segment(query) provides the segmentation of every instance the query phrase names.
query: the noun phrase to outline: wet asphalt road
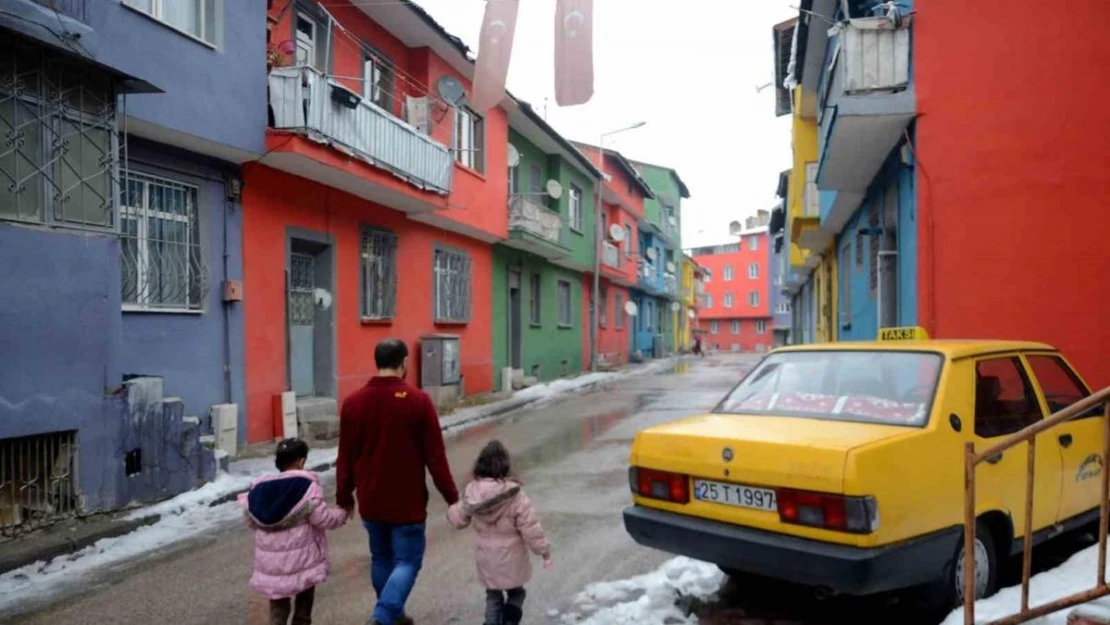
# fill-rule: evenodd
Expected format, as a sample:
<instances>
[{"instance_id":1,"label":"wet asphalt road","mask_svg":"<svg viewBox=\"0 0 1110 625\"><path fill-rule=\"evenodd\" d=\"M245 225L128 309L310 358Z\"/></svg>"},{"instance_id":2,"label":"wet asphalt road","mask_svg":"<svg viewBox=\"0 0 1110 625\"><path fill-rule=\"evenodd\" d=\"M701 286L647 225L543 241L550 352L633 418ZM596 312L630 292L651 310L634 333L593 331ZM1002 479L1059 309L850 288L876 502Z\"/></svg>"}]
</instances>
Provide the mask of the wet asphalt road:
<instances>
[{"instance_id":1,"label":"wet asphalt road","mask_svg":"<svg viewBox=\"0 0 1110 625\"><path fill-rule=\"evenodd\" d=\"M628 578L652 570L671 556L637 546L624 532L620 511L629 501L626 472L628 449L634 434L643 427L706 411L759 359L753 356L716 356L678 367L678 371L627 378L610 387L543 408L528 409L448 437L448 453L457 481L462 487L477 452L490 438L500 438L514 455L514 461L554 545L555 569L545 572L539 566L529 589L527 612L530 622L546 622L548 610L561 610L591 581ZM208 625L236 623L267 624L267 603L246 587L251 569L251 535L235 523L223 530L127 568L106 572L86 585L84 594L61 601L41 611L16 617L11 621L31 625L149 625L153 624ZM433 490L428 523L428 553L407 609L419 624L481 623L484 593L475 579L472 531L456 532L444 522L445 504ZM364 624L373 603L368 576L368 551L364 529L354 522L329 535L333 561L332 578L317 590L315 624Z\"/></svg>"}]
</instances>

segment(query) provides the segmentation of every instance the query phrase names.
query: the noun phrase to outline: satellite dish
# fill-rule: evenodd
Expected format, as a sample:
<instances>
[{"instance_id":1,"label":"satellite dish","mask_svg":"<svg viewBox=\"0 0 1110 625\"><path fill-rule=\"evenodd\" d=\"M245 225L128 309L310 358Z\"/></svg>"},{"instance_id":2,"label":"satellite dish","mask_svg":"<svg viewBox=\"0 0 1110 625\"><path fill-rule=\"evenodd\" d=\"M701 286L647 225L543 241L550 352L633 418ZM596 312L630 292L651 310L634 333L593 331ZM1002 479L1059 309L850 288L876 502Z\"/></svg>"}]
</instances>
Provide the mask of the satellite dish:
<instances>
[{"instance_id":1,"label":"satellite dish","mask_svg":"<svg viewBox=\"0 0 1110 625\"><path fill-rule=\"evenodd\" d=\"M609 228L609 237L614 241L619 243L624 241L625 235L625 230L621 225L617 224L612 224Z\"/></svg>"},{"instance_id":2,"label":"satellite dish","mask_svg":"<svg viewBox=\"0 0 1110 625\"><path fill-rule=\"evenodd\" d=\"M456 77L445 75L438 80L436 84L436 92L442 99L452 106L457 107L465 100L466 91L464 86Z\"/></svg>"},{"instance_id":3,"label":"satellite dish","mask_svg":"<svg viewBox=\"0 0 1110 625\"><path fill-rule=\"evenodd\" d=\"M672 262L668 261L666 264L666 271L670 273L674 273L675 271L675 264Z\"/></svg>"},{"instance_id":4,"label":"satellite dish","mask_svg":"<svg viewBox=\"0 0 1110 625\"><path fill-rule=\"evenodd\" d=\"M508 167L513 168L517 167L520 163L521 158L519 150L509 143L507 156L508 160Z\"/></svg>"},{"instance_id":5,"label":"satellite dish","mask_svg":"<svg viewBox=\"0 0 1110 625\"><path fill-rule=\"evenodd\" d=\"M673 226L677 226L677 221L676 217L672 216L668 218L669 223Z\"/></svg>"},{"instance_id":6,"label":"satellite dish","mask_svg":"<svg viewBox=\"0 0 1110 625\"><path fill-rule=\"evenodd\" d=\"M693 320L696 316L695 310L691 309L689 310L688 311L688 317Z\"/></svg>"},{"instance_id":7,"label":"satellite dish","mask_svg":"<svg viewBox=\"0 0 1110 625\"><path fill-rule=\"evenodd\" d=\"M656 248L650 246L645 253L648 258L653 260L656 258L657 254Z\"/></svg>"},{"instance_id":8,"label":"satellite dish","mask_svg":"<svg viewBox=\"0 0 1110 625\"><path fill-rule=\"evenodd\" d=\"M671 306L671 310L674 312L678 312L680 310L681 306L679 302L672 302Z\"/></svg>"},{"instance_id":9,"label":"satellite dish","mask_svg":"<svg viewBox=\"0 0 1110 625\"><path fill-rule=\"evenodd\" d=\"M552 179L547 181L546 186L546 191L549 197L556 200L560 198L563 192L563 189L561 185L557 180Z\"/></svg>"},{"instance_id":10,"label":"satellite dish","mask_svg":"<svg viewBox=\"0 0 1110 625\"><path fill-rule=\"evenodd\" d=\"M626 313L630 316L637 316L638 312L638 308L635 302L627 301L624 307Z\"/></svg>"}]
</instances>

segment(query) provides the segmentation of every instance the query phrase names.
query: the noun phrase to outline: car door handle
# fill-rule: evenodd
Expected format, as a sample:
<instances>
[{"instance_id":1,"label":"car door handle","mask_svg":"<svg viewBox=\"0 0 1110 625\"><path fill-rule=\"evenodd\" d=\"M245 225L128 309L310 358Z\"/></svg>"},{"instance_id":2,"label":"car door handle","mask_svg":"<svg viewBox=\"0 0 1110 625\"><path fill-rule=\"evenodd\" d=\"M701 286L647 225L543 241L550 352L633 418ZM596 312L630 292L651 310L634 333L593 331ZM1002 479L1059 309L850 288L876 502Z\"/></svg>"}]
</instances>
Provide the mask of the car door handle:
<instances>
[{"instance_id":1,"label":"car door handle","mask_svg":"<svg viewBox=\"0 0 1110 625\"><path fill-rule=\"evenodd\" d=\"M1003 454L999 453L989 457L985 460L990 464L998 464L1002 460Z\"/></svg>"},{"instance_id":2,"label":"car door handle","mask_svg":"<svg viewBox=\"0 0 1110 625\"><path fill-rule=\"evenodd\" d=\"M1073 438L1071 434L1063 434L1058 437L1058 439L1061 445L1066 448L1071 446L1073 442Z\"/></svg>"}]
</instances>

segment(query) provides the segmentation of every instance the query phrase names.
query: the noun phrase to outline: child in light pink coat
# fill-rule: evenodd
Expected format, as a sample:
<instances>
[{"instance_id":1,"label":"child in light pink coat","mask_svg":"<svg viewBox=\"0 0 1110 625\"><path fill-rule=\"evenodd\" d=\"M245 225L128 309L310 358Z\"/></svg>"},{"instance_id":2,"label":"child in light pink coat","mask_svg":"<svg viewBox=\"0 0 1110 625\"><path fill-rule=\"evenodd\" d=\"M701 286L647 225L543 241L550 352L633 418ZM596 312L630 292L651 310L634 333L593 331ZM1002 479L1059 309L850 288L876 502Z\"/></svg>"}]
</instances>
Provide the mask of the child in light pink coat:
<instances>
[{"instance_id":1,"label":"child in light pink coat","mask_svg":"<svg viewBox=\"0 0 1110 625\"><path fill-rule=\"evenodd\" d=\"M545 568L552 567L551 548L529 498L523 492L521 482L510 477L511 471L509 453L499 441L494 440L487 444L478 457L473 471L474 479L466 488L463 498L449 508L447 513L449 524L460 530L472 524L477 533L476 558L479 579L486 589L486 606L485 625L518 625L523 617L522 607L526 594L523 586L530 581L532 570L529 551L543 558Z\"/></svg>"},{"instance_id":2,"label":"child in light pink coat","mask_svg":"<svg viewBox=\"0 0 1110 625\"><path fill-rule=\"evenodd\" d=\"M292 613L292 625L310 625L315 587L327 579L330 568L330 558L325 531L341 527L349 519L345 510L327 507L317 474L304 470L308 452L307 443L298 439L287 439L278 444L276 455L276 464L281 473L262 477L255 481L248 492L238 498L245 510L245 521L255 532L254 569L250 582L251 588L270 600L271 625L287 625Z\"/></svg>"}]
</instances>

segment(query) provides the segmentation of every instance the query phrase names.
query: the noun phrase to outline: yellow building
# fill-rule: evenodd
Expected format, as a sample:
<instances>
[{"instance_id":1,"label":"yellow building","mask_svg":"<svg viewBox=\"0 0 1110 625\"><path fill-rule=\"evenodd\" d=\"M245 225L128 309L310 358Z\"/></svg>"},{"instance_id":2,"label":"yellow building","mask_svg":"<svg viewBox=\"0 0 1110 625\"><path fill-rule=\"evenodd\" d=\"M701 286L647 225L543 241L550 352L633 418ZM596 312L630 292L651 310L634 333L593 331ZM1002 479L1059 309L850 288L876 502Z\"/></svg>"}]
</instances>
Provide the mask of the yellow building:
<instances>
[{"instance_id":1,"label":"yellow building","mask_svg":"<svg viewBox=\"0 0 1110 625\"><path fill-rule=\"evenodd\" d=\"M693 338L693 330L697 308L696 286L697 282L697 263L687 255L683 254L681 261L681 296L680 300L681 308L678 312L678 322L674 325L676 333L675 344L681 351L688 351L692 348Z\"/></svg>"}]
</instances>

